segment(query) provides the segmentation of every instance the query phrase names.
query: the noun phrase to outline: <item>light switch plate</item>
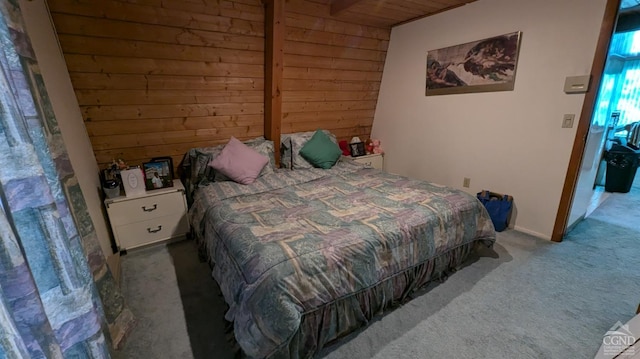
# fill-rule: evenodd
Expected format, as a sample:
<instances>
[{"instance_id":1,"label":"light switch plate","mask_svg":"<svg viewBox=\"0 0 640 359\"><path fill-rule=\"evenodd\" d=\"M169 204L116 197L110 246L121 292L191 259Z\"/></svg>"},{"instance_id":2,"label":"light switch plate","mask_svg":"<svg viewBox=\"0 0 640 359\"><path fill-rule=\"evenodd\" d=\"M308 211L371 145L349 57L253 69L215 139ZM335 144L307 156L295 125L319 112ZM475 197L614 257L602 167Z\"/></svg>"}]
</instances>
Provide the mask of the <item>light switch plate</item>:
<instances>
[{"instance_id":1,"label":"light switch plate","mask_svg":"<svg viewBox=\"0 0 640 359\"><path fill-rule=\"evenodd\" d=\"M562 128L571 128L573 127L573 123L575 118L575 114L565 114L563 117Z\"/></svg>"}]
</instances>

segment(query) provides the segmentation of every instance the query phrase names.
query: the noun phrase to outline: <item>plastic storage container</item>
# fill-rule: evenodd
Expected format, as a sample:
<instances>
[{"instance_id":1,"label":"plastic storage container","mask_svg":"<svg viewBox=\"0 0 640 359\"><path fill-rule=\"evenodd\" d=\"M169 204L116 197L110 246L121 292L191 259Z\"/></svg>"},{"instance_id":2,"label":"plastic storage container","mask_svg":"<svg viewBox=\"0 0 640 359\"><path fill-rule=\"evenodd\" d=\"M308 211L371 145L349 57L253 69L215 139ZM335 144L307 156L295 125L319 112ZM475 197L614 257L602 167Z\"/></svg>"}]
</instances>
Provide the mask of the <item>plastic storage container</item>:
<instances>
[{"instance_id":1,"label":"plastic storage container","mask_svg":"<svg viewBox=\"0 0 640 359\"><path fill-rule=\"evenodd\" d=\"M119 196L120 194L120 185L118 181L112 180L108 180L103 182L103 189L107 198L115 198Z\"/></svg>"},{"instance_id":2,"label":"plastic storage container","mask_svg":"<svg viewBox=\"0 0 640 359\"><path fill-rule=\"evenodd\" d=\"M640 152L623 145L614 144L610 150L606 154L607 166L605 184L605 191L610 192L616 192L625 193L629 192L633 183L638 166Z\"/></svg>"}]
</instances>

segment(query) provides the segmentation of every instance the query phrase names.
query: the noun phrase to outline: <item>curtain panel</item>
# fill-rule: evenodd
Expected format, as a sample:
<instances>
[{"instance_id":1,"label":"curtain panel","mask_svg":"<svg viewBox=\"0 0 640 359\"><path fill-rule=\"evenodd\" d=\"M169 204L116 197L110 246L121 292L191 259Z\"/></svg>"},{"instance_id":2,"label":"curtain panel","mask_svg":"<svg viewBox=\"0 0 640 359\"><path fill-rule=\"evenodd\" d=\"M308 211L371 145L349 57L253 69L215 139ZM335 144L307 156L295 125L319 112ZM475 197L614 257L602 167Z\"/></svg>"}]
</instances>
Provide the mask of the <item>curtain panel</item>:
<instances>
[{"instance_id":1,"label":"curtain panel","mask_svg":"<svg viewBox=\"0 0 640 359\"><path fill-rule=\"evenodd\" d=\"M0 358L108 358L110 344L116 348L134 324L134 320L107 266L79 185L75 176L26 31L17 0L2 0L0 4L0 321Z\"/></svg>"}]
</instances>

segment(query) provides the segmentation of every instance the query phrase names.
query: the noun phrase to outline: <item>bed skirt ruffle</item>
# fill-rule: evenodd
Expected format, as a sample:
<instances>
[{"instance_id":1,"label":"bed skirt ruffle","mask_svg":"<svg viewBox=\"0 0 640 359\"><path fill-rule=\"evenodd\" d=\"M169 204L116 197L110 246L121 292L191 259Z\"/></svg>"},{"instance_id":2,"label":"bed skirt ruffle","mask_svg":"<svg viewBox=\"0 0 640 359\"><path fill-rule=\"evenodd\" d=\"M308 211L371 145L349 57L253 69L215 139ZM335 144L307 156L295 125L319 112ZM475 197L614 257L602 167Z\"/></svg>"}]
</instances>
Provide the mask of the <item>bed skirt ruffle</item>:
<instances>
[{"instance_id":1,"label":"bed skirt ruffle","mask_svg":"<svg viewBox=\"0 0 640 359\"><path fill-rule=\"evenodd\" d=\"M304 313L298 331L283 345L278 348L267 357L271 359L293 359L312 358L322 349L360 328L368 325L370 320L383 313L395 308L411 299L411 294L433 281L443 281L450 274L460 268L472 252L480 245L492 247L494 241L481 239L454 248L449 251L388 278L369 288L326 304L312 311Z\"/></svg>"}]
</instances>

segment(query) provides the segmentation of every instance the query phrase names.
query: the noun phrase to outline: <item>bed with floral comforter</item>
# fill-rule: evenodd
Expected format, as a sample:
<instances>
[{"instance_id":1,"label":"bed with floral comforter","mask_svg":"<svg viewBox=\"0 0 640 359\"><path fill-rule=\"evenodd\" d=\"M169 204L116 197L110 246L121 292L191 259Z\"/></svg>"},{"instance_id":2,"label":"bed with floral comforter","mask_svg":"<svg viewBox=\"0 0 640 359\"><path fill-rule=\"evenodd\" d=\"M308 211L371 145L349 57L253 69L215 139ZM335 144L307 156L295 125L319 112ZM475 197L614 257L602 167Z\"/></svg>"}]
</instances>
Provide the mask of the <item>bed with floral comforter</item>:
<instances>
[{"instance_id":1,"label":"bed with floral comforter","mask_svg":"<svg viewBox=\"0 0 640 359\"><path fill-rule=\"evenodd\" d=\"M490 247L495 239L494 229L486 210L475 197L458 190L362 167L351 161L341 161L330 170L279 170L261 177L251 185L242 185L230 181L210 183L196 190L190 212L190 218L195 234L208 258L229 308L225 318L232 322L236 340L247 356L258 358L309 358L328 343L366 324L375 315L401 302L412 291L460 266L479 243Z\"/></svg>"}]
</instances>

